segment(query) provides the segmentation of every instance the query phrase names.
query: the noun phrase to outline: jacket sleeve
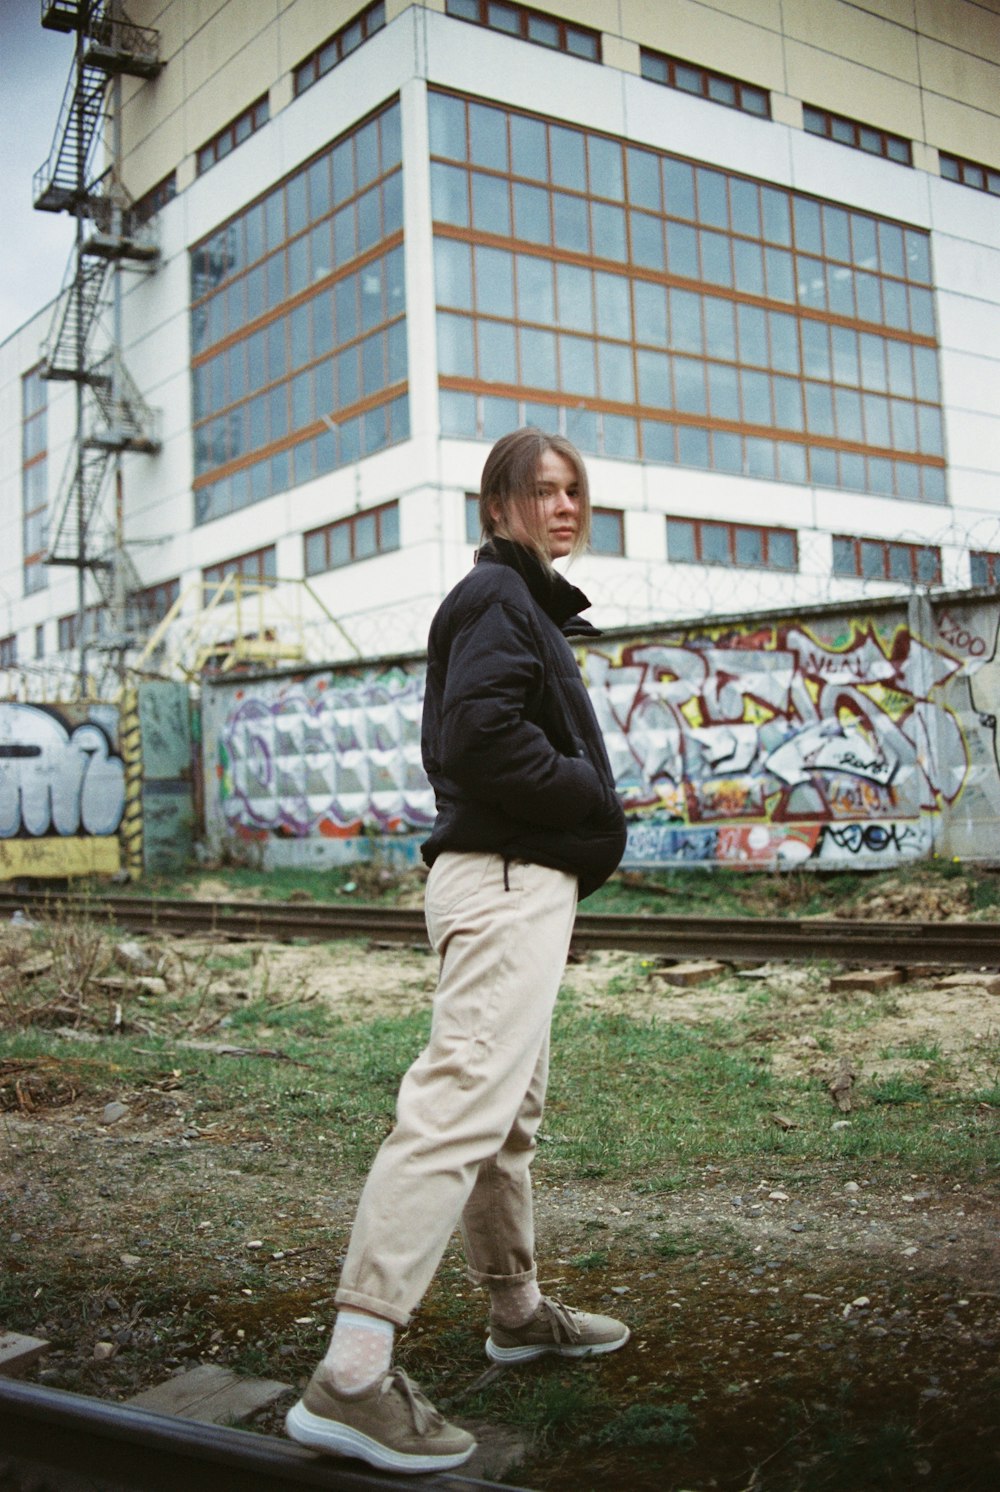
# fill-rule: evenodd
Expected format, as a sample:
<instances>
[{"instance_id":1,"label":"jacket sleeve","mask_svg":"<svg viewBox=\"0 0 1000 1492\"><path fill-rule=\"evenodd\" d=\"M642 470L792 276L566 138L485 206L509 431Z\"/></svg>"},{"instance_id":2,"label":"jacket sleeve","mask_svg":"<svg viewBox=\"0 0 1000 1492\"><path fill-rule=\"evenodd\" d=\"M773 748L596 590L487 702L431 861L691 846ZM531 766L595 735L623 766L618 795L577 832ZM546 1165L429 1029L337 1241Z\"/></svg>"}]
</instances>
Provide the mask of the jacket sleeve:
<instances>
[{"instance_id":1,"label":"jacket sleeve","mask_svg":"<svg viewBox=\"0 0 1000 1492\"><path fill-rule=\"evenodd\" d=\"M462 618L451 640L445 683L440 744L442 770L470 799L503 809L504 814L540 827L573 828L604 805L605 792L597 771L586 758L562 754L528 715L529 700L540 695L544 672L540 647L529 618L519 609L494 599L490 605Z\"/></svg>"}]
</instances>

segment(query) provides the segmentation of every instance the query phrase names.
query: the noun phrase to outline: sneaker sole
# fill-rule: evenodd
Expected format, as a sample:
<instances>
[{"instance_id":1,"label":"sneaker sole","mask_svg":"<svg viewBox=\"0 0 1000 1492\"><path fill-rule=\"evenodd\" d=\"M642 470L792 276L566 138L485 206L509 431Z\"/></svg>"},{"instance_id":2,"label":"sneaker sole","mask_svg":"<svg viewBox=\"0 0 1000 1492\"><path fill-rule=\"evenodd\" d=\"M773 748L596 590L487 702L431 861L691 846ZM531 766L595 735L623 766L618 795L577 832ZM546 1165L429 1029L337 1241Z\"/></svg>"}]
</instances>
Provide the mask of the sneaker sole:
<instances>
[{"instance_id":1,"label":"sneaker sole","mask_svg":"<svg viewBox=\"0 0 1000 1492\"><path fill-rule=\"evenodd\" d=\"M315 1415L299 1401L288 1411L285 1422L286 1430L291 1439L307 1447L334 1455L355 1457L380 1470L414 1473L449 1469L465 1464L476 1448L474 1443L464 1451L448 1455L440 1454L415 1455L393 1450L361 1432L341 1423Z\"/></svg>"},{"instance_id":2,"label":"sneaker sole","mask_svg":"<svg viewBox=\"0 0 1000 1492\"><path fill-rule=\"evenodd\" d=\"M626 1330L625 1335L612 1341L580 1346L540 1344L506 1348L497 1346L491 1337L487 1339L485 1349L487 1357L492 1361L499 1364L523 1363L545 1355L554 1355L565 1358L581 1359L613 1352L624 1346L630 1338L630 1332Z\"/></svg>"}]
</instances>

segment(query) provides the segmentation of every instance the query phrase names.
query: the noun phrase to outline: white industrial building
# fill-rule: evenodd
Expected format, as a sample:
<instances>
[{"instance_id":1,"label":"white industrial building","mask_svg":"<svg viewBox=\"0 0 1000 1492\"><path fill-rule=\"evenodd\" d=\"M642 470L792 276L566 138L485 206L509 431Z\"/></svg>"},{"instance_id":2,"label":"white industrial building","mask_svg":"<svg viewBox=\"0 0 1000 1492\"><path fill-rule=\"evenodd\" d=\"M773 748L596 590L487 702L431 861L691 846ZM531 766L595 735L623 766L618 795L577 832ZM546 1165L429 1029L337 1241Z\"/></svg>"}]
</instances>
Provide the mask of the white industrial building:
<instances>
[{"instance_id":1,"label":"white industrial building","mask_svg":"<svg viewBox=\"0 0 1000 1492\"><path fill-rule=\"evenodd\" d=\"M34 190L41 207L79 215L79 249L70 289L0 346L0 659L9 692L32 688L53 667L76 668L80 642L131 657L174 603L196 636L207 606L222 628L256 638L259 660L419 651L436 602L469 567L476 538L471 501L490 440L526 421L569 434L587 455L597 516L594 551L573 568L600 625L623 625L1000 582L1000 3L995 0L556 0L537 6L486 0L179 0L50 0L42 22L77 35L76 85ZM257 618L235 618L225 576L269 586Z\"/></svg>"}]
</instances>

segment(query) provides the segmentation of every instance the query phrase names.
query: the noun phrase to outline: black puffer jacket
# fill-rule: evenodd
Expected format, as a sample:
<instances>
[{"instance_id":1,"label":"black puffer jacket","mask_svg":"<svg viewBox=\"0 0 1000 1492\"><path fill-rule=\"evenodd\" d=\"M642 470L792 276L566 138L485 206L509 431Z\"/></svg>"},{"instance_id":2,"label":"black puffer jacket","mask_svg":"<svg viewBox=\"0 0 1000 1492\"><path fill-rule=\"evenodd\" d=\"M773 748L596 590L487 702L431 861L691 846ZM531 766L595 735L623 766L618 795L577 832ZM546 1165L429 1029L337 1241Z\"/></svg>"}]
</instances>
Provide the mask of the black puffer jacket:
<instances>
[{"instance_id":1,"label":"black puffer jacket","mask_svg":"<svg viewBox=\"0 0 1000 1492\"><path fill-rule=\"evenodd\" d=\"M436 794L437 820L421 851L428 866L443 850L491 852L576 873L582 899L598 888L616 868L625 847L625 822L602 737L575 658L563 632L597 634L574 614L589 605L586 597L556 572L547 573L527 549L497 538L482 548L475 568L446 596L430 628L422 734L423 762Z\"/></svg>"}]
</instances>

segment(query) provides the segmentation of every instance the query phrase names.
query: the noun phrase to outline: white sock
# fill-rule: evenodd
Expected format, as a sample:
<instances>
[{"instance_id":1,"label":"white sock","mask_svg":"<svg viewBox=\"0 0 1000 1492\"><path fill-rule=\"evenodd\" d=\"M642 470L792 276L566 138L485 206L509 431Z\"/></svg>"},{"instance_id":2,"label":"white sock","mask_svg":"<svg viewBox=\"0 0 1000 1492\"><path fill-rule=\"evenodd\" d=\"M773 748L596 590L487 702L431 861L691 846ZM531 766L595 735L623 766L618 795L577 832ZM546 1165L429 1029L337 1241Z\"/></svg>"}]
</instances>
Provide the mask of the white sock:
<instances>
[{"instance_id":1,"label":"white sock","mask_svg":"<svg viewBox=\"0 0 1000 1492\"><path fill-rule=\"evenodd\" d=\"M536 1281L532 1280L499 1289L490 1289L491 1319L501 1327L515 1328L524 1324L532 1317L541 1301L541 1293Z\"/></svg>"},{"instance_id":2,"label":"white sock","mask_svg":"<svg viewBox=\"0 0 1000 1492\"><path fill-rule=\"evenodd\" d=\"M346 1308L338 1311L330 1344L324 1360L338 1392L349 1395L362 1393L384 1378L390 1368L395 1330L392 1322L371 1314Z\"/></svg>"}]
</instances>

